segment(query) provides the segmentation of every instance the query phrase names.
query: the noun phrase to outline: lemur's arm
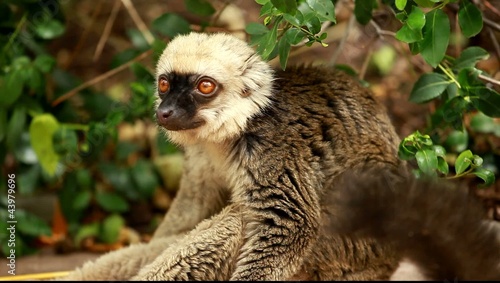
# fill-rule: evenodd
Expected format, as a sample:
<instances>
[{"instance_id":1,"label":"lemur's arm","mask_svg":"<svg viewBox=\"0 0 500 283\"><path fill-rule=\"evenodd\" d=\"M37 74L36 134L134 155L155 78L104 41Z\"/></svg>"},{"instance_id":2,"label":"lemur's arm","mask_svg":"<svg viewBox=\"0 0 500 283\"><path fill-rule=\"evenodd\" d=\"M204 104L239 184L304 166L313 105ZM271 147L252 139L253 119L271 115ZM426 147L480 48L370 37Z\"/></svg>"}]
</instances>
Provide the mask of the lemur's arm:
<instances>
[{"instance_id":1,"label":"lemur's arm","mask_svg":"<svg viewBox=\"0 0 500 283\"><path fill-rule=\"evenodd\" d=\"M179 189L164 219L154 234L154 238L169 236L190 231L199 223L205 219L221 211L226 202L228 197L224 189L217 178L217 173L208 159L203 157L203 152L199 152L196 148L188 148L185 153L185 158L183 174L181 180Z\"/></svg>"}]
</instances>

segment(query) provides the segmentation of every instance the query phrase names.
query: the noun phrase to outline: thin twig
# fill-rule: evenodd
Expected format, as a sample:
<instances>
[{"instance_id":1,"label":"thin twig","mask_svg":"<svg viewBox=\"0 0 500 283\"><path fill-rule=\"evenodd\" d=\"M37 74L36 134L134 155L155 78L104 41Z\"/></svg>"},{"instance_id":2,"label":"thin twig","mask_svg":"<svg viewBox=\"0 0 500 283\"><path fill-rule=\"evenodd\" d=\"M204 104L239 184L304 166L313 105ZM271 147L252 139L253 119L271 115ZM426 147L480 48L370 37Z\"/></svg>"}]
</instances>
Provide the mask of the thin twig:
<instances>
[{"instance_id":1,"label":"thin twig","mask_svg":"<svg viewBox=\"0 0 500 283\"><path fill-rule=\"evenodd\" d=\"M456 38L460 38L461 33L461 29L458 18L458 12L455 16L455 27L454 32L456 36ZM462 46L461 45L461 44L456 43L454 44L455 52L456 56L461 53Z\"/></svg>"},{"instance_id":2,"label":"thin twig","mask_svg":"<svg viewBox=\"0 0 500 283\"><path fill-rule=\"evenodd\" d=\"M495 85L500 86L500 81L484 75L483 74L479 74L478 77L479 78L490 83Z\"/></svg>"},{"instance_id":3,"label":"thin twig","mask_svg":"<svg viewBox=\"0 0 500 283\"><path fill-rule=\"evenodd\" d=\"M322 34L328 27L331 23L331 21L324 21L322 25L320 31L319 30L318 34ZM307 41L308 42L310 41L306 38L297 44L292 47L296 48L301 47L306 45ZM325 43L327 43L326 41Z\"/></svg>"},{"instance_id":4,"label":"thin twig","mask_svg":"<svg viewBox=\"0 0 500 283\"><path fill-rule=\"evenodd\" d=\"M154 37L144 22L139 15L137 11L131 1L132 0L121 0L122 2L125 6L128 12L135 24L146 40L150 45L154 42Z\"/></svg>"},{"instance_id":5,"label":"thin twig","mask_svg":"<svg viewBox=\"0 0 500 283\"><path fill-rule=\"evenodd\" d=\"M494 33L491 28L487 28L487 30L490 36L492 42L494 46L495 50L496 51L498 60L500 60L500 45Z\"/></svg>"},{"instance_id":6,"label":"thin twig","mask_svg":"<svg viewBox=\"0 0 500 283\"><path fill-rule=\"evenodd\" d=\"M99 82L116 74L120 72L128 67L133 63L137 61L141 60L147 57L153 50L150 49L138 55L138 56L133 59L119 66L88 81L71 90L58 98L52 102L52 106L56 106L62 102L68 99L76 94L80 91Z\"/></svg>"},{"instance_id":7,"label":"thin twig","mask_svg":"<svg viewBox=\"0 0 500 283\"><path fill-rule=\"evenodd\" d=\"M490 1L484 0L484 2L483 2L485 6L489 8L492 12L499 16L500 16L500 11L489 2Z\"/></svg>"},{"instance_id":8,"label":"thin twig","mask_svg":"<svg viewBox=\"0 0 500 283\"><path fill-rule=\"evenodd\" d=\"M328 28L325 32L327 32L328 36L323 42L328 44L332 43L341 39L342 32L346 27L343 26L347 25L343 22L342 22ZM314 44L308 47L304 45L299 47L296 45L292 47L294 48L290 51L289 58L292 58L298 55L303 53L320 47L325 48L320 44ZM268 62L273 66L278 66L279 62L278 57L276 57Z\"/></svg>"},{"instance_id":9,"label":"thin twig","mask_svg":"<svg viewBox=\"0 0 500 283\"><path fill-rule=\"evenodd\" d=\"M368 52L362 66L360 71L359 73L359 77L360 79L364 79L364 77L368 68L369 63L373 52L373 44L369 44L369 47Z\"/></svg>"},{"instance_id":10,"label":"thin twig","mask_svg":"<svg viewBox=\"0 0 500 283\"><path fill-rule=\"evenodd\" d=\"M66 69L68 69L72 64L77 56L78 55L80 55L80 51L83 45L87 40L89 34L92 29L92 27L94 24L98 14L100 13L102 6L103 1L98 1L92 12L91 18L90 19L90 23L86 26L77 43L71 54L69 59L66 63L64 67Z\"/></svg>"},{"instance_id":11,"label":"thin twig","mask_svg":"<svg viewBox=\"0 0 500 283\"><path fill-rule=\"evenodd\" d=\"M483 17L483 19L484 23L497 31L500 31L500 24L497 23L485 17Z\"/></svg>"},{"instance_id":12,"label":"thin twig","mask_svg":"<svg viewBox=\"0 0 500 283\"><path fill-rule=\"evenodd\" d=\"M93 57L93 61L96 62L99 58L106 42L109 37L110 32L120 8L121 4L120 0L115 0L115 2L110 15L107 21L103 32L100 38L98 43Z\"/></svg>"},{"instance_id":13,"label":"thin twig","mask_svg":"<svg viewBox=\"0 0 500 283\"><path fill-rule=\"evenodd\" d=\"M394 32L381 29L379 25L373 20L370 20L370 24L374 27L378 36L382 39L384 39L384 35L391 36L391 37L395 37L397 35Z\"/></svg>"},{"instance_id":14,"label":"thin twig","mask_svg":"<svg viewBox=\"0 0 500 283\"><path fill-rule=\"evenodd\" d=\"M214 26L216 24L220 17L223 12L230 3L232 1L225 0L227 1L224 1L222 8L217 10L215 14L214 14L212 19L210 23L210 26Z\"/></svg>"},{"instance_id":15,"label":"thin twig","mask_svg":"<svg viewBox=\"0 0 500 283\"><path fill-rule=\"evenodd\" d=\"M13 34L11 35L10 36L8 41L6 45L4 46L2 51L3 53L7 51L13 43L17 37L23 27L25 22L26 22L27 16L27 14L25 13L19 22Z\"/></svg>"},{"instance_id":16,"label":"thin twig","mask_svg":"<svg viewBox=\"0 0 500 283\"><path fill-rule=\"evenodd\" d=\"M498 31L500 31L500 24L497 23L485 17L483 13L483 20L484 24L485 24ZM451 5L447 5L447 7L450 7L453 11L457 12L459 10L459 6L455 4L449 4Z\"/></svg>"},{"instance_id":17,"label":"thin twig","mask_svg":"<svg viewBox=\"0 0 500 283\"><path fill-rule=\"evenodd\" d=\"M347 26L337 48L334 53L330 61L330 65L335 65L337 60L341 53L344 47L351 30L354 25L355 21L355 17L354 14L351 14L350 18L349 18Z\"/></svg>"}]
</instances>

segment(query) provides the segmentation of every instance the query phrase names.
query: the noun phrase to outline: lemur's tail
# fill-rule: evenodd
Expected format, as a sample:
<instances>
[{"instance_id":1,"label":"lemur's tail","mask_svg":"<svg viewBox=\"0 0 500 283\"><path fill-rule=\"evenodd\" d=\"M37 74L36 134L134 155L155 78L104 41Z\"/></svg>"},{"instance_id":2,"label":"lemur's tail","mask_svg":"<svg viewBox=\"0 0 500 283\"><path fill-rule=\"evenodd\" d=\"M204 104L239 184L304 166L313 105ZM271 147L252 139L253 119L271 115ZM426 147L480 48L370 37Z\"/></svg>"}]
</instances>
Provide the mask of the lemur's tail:
<instances>
[{"instance_id":1,"label":"lemur's tail","mask_svg":"<svg viewBox=\"0 0 500 283\"><path fill-rule=\"evenodd\" d=\"M484 212L479 202L467 193L465 189L449 182L417 180L412 177L395 179L388 172L372 171L345 173L328 198L334 208L329 212L333 214L331 228L334 232L358 236L371 237L394 244L404 257L414 263L425 278L436 280L500 280L500 225L483 220Z\"/></svg>"}]
</instances>

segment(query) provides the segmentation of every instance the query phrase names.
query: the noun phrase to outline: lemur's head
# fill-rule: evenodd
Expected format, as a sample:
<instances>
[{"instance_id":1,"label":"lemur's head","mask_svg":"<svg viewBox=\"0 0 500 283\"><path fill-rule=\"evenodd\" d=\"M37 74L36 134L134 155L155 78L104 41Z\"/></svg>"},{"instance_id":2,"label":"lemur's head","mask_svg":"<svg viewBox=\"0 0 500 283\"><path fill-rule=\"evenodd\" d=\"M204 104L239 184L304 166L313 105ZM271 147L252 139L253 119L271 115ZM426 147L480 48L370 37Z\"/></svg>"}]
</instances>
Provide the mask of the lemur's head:
<instances>
[{"instance_id":1,"label":"lemur's head","mask_svg":"<svg viewBox=\"0 0 500 283\"><path fill-rule=\"evenodd\" d=\"M169 138L174 142L182 145L205 141L214 142L220 142L233 138L245 130L247 120L268 104L272 89L273 74L270 66L245 42L233 36L221 33L212 34L194 33L175 37L164 50L158 62L156 71L158 100L156 113L158 124L165 129Z\"/></svg>"}]
</instances>

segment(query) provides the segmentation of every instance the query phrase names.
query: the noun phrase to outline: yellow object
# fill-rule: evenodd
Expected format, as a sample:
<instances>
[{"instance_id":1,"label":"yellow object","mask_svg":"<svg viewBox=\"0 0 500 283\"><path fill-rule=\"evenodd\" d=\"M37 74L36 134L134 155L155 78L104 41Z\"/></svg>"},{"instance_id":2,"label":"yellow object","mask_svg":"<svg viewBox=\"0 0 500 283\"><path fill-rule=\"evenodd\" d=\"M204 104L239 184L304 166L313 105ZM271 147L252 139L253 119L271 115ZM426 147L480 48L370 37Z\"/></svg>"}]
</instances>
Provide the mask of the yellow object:
<instances>
[{"instance_id":1,"label":"yellow object","mask_svg":"<svg viewBox=\"0 0 500 283\"><path fill-rule=\"evenodd\" d=\"M45 279L52 279L54 278L66 276L70 272L68 271L62 271L58 272L50 272L42 273L30 274L16 275L12 275L0 277L0 281L19 281L24 280Z\"/></svg>"}]
</instances>

